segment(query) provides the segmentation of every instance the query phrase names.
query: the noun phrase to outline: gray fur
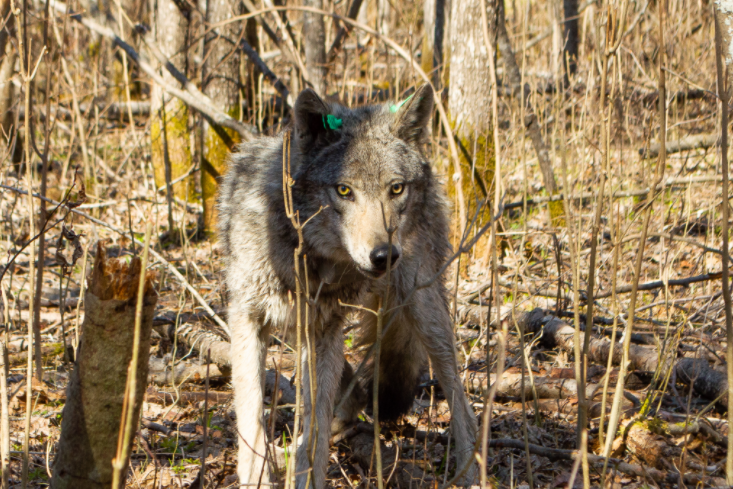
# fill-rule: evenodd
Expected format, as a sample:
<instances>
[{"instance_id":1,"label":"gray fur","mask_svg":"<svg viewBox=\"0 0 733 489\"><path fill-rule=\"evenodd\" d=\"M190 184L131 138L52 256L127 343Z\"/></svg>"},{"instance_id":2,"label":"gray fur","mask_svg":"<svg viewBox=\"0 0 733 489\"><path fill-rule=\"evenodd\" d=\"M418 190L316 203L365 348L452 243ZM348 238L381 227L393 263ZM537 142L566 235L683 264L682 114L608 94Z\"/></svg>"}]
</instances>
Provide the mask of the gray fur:
<instances>
[{"instance_id":1,"label":"gray fur","mask_svg":"<svg viewBox=\"0 0 733 489\"><path fill-rule=\"evenodd\" d=\"M324 487L328 459L330 430L345 361L343 355L343 325L349 310L338 303L359 304L376 310L378 297L385 295L386 275L376 264L374 252L389 243L385 223L393 229L393 253L400 253L391 272L391 293L384 310L400 305L413 287L430 279L440 268L449 252L447 210L442 191L421 149L433 106L432 88L423 86L394 114L386 104L352 109L322 101L311 89L302 92L295 103L291 150L294 201L302 223L315 215L303 230L311 299L321 287L318 299L308 312L315 333L317 390L316 417L318 438L314 458L313 475L316 489ZM235 402L240 441L238 471L241 484L255 485L268 482L262 407L264 361L269 329L296 323L287 292L295 290L294 250L299 242L284 209L282 166L283 135L241 145L232 156L219 199L219 233L225 251ZM417 291L408 305L395 309L396 319L384 338L380 366L380 418L397 416L410 407L420 369L428 356L452 410L452 427L459 465L470 459L477 429L476 419L464 394L458 373L455 348L444 282L438 279L432 287ZM304 489L309 465L306 451L311 409L308 368L304 368L305 436L298 454L298 488ZM360 326L366 342L375 340L375 316L363 313ZM357 394L337 417L354 417L364 405L366 398ZM324 128L323 117L329 113L343 121L338 129ZM340 197L336 187L346 183L351 189L351 198ZM350 421L342 418L335 425Z\"/></svg>"}]
</instances>

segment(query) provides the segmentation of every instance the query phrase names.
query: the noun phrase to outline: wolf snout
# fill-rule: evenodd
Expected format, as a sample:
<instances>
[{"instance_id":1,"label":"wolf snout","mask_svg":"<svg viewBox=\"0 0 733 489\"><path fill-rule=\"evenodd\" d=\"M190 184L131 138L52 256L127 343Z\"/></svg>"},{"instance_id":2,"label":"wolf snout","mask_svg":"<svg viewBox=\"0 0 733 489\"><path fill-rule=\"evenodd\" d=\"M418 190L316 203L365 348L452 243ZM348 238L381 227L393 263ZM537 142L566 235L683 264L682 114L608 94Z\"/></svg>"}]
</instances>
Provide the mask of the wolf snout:
<instances>
[{"instance_id":1,"label":"wolf snout","mask_svg":"<svg viewBox=\"0 0 733 489\"><path fill-rule=\"evenodd\" d=\"M373 249L370 255L370 260L375 270L381 273L385 272L387 269L388 262L390 258L390 249L391 251L391 265L394 266L400 257L401 253L399 247L392 245L384 245Z\"/></svg>"}]
</instances>

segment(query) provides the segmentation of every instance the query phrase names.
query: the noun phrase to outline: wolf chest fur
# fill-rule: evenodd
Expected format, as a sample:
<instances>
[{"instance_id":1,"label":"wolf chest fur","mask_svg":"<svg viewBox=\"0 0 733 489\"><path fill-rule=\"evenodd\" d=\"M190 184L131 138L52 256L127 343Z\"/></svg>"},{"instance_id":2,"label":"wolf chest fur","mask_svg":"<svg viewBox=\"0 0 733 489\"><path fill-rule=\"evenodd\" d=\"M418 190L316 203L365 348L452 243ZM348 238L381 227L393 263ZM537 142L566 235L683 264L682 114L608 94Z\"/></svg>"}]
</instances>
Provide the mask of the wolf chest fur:
<instances>
[{"instance_id":1,"label":"wolf chest fur","mask_svg":"<svg viewBox=\"0 0 733 489\"><path fill-rule=\"evenodd\" d=\"M356 390L335 414L342 386L350 380L351 369L344 359L344 323L351 303L376 311L380 301L390 323L382 339L379 373L379 419L396 418L411 407L419 373L429 358L452 411L451 425L458 464L470 463L477 427L475 417L461 387L444 280L436 277L450 251L445 197L422 150L433 109L433 91L425 85L402 105L376 105L352 109L323 101L311 90L302 91L294 105L290 152L293 208L304 223L302 276L310 296L309 325L315 337L316 396L312 403L308 368L303 368L304 436L297 455L297 486L304 489L308 480L318 489L325 485L331 427L347 424L364 408L367 399ZM270 329L296 328L295 310L288 294L296 289L295 252L299 238L286 212L283 191L283 134L241 145L232 156L219 199L219 230L225 253L226 282L229 298L228 320L232 334L231 354L239 441L238 470L240 484L255 486L269 481L262 401L266 350ZM360 316L361 342L376 341L375 315L367 313ZM372 361L359 384L370 388L375 367ZM315 406L316 440L310 439L311 406ZM472 468L467 471L470 480L476 471Z\"/></svg>"}]
</instances>

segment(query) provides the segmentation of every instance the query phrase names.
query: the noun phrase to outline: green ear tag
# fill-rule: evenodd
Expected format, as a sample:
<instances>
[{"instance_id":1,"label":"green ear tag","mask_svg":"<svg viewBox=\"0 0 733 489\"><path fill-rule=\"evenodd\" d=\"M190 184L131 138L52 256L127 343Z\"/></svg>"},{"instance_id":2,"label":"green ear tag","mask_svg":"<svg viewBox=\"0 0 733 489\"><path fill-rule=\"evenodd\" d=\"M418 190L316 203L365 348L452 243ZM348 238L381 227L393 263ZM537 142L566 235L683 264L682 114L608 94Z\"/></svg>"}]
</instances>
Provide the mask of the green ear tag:
<instances>
[{"instance_id":1,"label":"green ear tag","mask_svg":"<svg viewBox=\"0 0 733 489\"><path fill-rule=\"evenodd\" d=\"M342 119L337 119L333 114L329 114L322 117L324 128L329 128L332 130L338 130L343 124Z\"/></svg>"},{"instance_id":2,"label":"green ear tag","mask_svg":"<svg viewBox=\"0 0 733 489\"><path fill-rule=\"evenodd\" d=\"M414 96L414 94L412 95L395 105L391 105L390 107L390 111L391 113L395 113L407 102Z\"/></svg>"}]
</instances>

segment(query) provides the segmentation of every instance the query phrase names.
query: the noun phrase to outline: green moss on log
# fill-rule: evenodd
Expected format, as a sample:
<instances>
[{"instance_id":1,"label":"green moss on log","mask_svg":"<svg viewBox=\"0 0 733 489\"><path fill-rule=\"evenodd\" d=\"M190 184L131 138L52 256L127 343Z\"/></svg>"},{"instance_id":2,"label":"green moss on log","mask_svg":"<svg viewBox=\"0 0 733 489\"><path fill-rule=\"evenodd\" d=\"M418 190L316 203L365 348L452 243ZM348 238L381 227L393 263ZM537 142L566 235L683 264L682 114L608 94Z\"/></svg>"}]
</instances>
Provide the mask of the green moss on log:
<instances>
[{"instance_id":1,"label":"green moss on log","mask_svg":"<svg viewBox=\"0 0 733 489\"><path fill-rule=\"evenodd\" d=\"M566 225L564 209L563 200L558 200L556 201L550 201L548 204L548 209L550 218L550 222L552 226L559 227L563 227Z\"/></svg>"}]
</instances>

